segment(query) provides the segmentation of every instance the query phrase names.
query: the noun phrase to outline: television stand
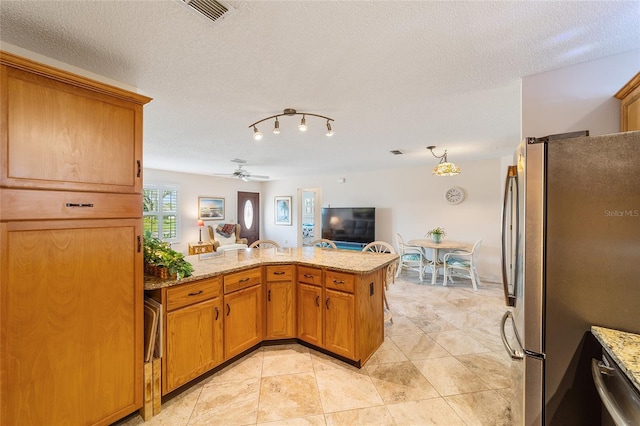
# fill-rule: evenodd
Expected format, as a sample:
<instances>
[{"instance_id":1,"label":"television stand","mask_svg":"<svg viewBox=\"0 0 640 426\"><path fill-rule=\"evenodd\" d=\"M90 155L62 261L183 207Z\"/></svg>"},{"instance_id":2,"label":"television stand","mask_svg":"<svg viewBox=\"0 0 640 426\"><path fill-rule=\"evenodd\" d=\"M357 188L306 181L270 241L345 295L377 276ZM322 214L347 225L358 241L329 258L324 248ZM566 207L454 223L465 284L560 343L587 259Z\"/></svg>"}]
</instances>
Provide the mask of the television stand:
<instances>
[{"instance_id":1,"label":"television stand","mask_svg":"<svg viewBox=\"0 0 640 426\"><path fill-rule=\"evenodd\" d=\"M367 245L366 243L348 242L338 241L334 241L335 244L338 249L354 250L361 251Z\"/></svg>"}]
</instances>

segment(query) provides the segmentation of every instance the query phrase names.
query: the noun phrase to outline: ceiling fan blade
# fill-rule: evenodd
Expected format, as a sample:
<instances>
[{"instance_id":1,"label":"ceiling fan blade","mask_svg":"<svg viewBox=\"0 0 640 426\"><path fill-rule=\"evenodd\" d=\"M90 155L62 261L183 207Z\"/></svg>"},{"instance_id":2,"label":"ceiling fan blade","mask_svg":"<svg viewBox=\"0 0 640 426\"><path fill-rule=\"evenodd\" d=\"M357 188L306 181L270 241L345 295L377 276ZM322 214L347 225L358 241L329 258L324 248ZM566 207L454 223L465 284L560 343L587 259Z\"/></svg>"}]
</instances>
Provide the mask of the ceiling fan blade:
<instances>
[{"instance_id":1,"label":"ceiling fan blade","mask_svg":"<svg viewBox=\"0 0 640 426\"><path fill-rule=\"evenodd\" d=\"M268 180L269 178L269 176L259 175L249 174L251 175L248 175L249 178L254 179Z\"/></svg>"}]
</instances>

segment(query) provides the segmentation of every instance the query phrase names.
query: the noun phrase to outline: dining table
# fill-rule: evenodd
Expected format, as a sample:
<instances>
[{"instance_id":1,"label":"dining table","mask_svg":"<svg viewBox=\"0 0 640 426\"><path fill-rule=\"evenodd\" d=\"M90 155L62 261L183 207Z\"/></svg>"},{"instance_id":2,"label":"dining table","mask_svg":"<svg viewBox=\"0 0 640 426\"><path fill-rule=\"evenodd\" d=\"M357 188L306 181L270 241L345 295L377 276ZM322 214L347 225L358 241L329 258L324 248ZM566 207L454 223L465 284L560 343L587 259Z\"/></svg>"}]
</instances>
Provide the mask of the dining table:
<instances>
[{"instance_id":1,"label":"dining table","mask_svg":"<svg viewBox=\"0 0 640 426\"><path fill-rule=\"evenodd\" d=\"M431 284L435 285L439 269L443 268L443 263L440 259L440 250L461 250L470 251L474 245L468 243L446 240L435 242L431 239L425 239L413 239L408 241L406 245L420 247L423 251L430 250L432 251L432 260L425 268L430 267L432 273ZM420 274L420 280L422 281L423 272L421 269Z\"/></svg>"}]
</instances>

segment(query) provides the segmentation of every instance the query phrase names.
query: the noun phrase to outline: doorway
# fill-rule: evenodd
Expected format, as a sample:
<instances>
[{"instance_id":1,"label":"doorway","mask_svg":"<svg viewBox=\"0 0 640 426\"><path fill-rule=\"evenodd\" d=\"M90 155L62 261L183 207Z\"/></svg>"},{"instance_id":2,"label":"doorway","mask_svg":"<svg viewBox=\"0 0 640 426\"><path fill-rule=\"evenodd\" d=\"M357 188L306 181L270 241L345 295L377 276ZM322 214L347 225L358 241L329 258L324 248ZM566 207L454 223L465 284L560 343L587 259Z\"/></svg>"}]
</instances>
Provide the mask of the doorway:
<instances>
[{"instance_id":1,"label":"doorway","mask_svg":"<svg viewBox=\"0 0 640 426\"><path fill-rule=\"evenodd\" d=\"M238 191L237 196L237 201L238 223L241 227L240 238L247 238L249 246L253 242L259 239L260 232L259 193L249 192L242 192Z\"/></svg>"},{"instance_id":2,"label":"doorway","mask_svg":"<svg viewBox=\"0 0 640 426\"><path fill-rule=\"evenodd\" d=\"M298 235L298 246L309 246L315 240L319 239L321 234L321 188L303 188L298 190L298 198L299 202L298 209L299 224Z\"/></svg>"}]
</instances>

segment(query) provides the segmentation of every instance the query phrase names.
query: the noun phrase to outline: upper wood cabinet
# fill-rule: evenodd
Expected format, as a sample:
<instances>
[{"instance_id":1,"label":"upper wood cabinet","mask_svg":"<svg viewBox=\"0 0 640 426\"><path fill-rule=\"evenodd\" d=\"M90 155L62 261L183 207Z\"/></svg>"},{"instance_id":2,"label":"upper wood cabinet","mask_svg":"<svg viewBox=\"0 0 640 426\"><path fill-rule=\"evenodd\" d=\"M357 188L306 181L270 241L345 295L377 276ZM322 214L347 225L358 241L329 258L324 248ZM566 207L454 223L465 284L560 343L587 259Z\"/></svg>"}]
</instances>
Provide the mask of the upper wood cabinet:
<instances>
[{"instance_id":1,"label":"upper wood cabinet","mask_svg":"<svg viewBox=\"0 0 640 426\"><path fill-rule=\"evenodd\" d=\"M3 89L0 104L2 131L0 138L0 158L2 166L0 186L19 188L59 189L63 190L132 193L142 193L142 144L143 106L149 98L54 69L1 51L0 85Z\"/></svg>"},{"instance_id":2,"label":"upper wood cabinet","mask_svg":"<svg viewBox=\"0 0 640 426\"><path fill-rule=\"evenodd\" d=\"M622 88L615 94L615 97L621 100L621 131L627 131L640 130L640 71Z\"/></svg>"}]
</instances>

